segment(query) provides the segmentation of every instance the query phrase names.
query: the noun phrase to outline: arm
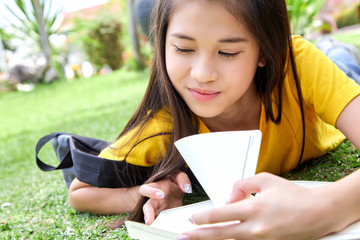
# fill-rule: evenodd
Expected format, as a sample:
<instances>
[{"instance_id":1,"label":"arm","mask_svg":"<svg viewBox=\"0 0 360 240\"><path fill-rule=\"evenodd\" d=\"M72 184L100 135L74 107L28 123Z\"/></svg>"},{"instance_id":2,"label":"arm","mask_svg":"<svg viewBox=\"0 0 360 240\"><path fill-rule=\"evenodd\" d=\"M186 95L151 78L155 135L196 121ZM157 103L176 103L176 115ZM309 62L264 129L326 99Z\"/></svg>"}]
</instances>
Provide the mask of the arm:
<instances>
[{"instance_id":1,"label":"arm","mask_svg":"<svg viewBox=\"0 0 360 240\"><path fill-rule=\"evenodd\" d=\"M68 200L70 205L75 209L81 211L94 213L99 214L117 214L125 212L131 212L134 208L138 201L140 197L139 186L131 188L100 188L92 186L86 183L82 182L75 178L70 186Z\"/></svg>"},{"instance_id":2,"label":"arm","mask_svg":"<svg viewBox=\"0 0 360 240\"><path fill-rule=\"evenodd\" d=\"M342 204L346 209L348 213L349 223L360 219L360 172L359 170L342 179L336 182L340 194L344 194L344 203ZM352 143L359 151L360 149L360 94L350 102L347 106L342 112L337 120L336 127L341 130L344 134Z\"/></svg>"},{"instance_id":3,"label":"arm","mask_svg":"<svg viewBox=\"0 0 360 240\"><path fill-rule=\"evenodd\" d=\"M311 189L306 189L271 174L263 173L236 183L229 201L229 205L193 215L191 220L196 224L205 224L236 220L240 219L241 223L224 226L205 228L184 233L179 239L193 240L198 239L225 239L229 238L260 239L317 239L332 232L339 231L360 218L360 169L346 177L334 183L322 187ZM351 101L339 116L336 125L356 147L360 150L360 95ZM253 198L246 198L249 194L255 192L259 193Z\"/></svg>"},{"instance_id":4,"label":"arm","mask_svg":"<svg viewBox=\"0 0 360 240\"><path fill-rule=\"evenodd\" d=\"M191 183L186 173L181 172L177 172L160 181L131 188L100 188L92 186L86 183L82 182L75 178L70 186L68 200L70 205L75 209L81 211L99 214L117 214L125 212L132 212L134 209L141 196L145 196L150 198L143 207L146 223L151 224L159 213L163 210L174 207L181 206L184 193L191 193Z\"/></svg>"}]
</instances>

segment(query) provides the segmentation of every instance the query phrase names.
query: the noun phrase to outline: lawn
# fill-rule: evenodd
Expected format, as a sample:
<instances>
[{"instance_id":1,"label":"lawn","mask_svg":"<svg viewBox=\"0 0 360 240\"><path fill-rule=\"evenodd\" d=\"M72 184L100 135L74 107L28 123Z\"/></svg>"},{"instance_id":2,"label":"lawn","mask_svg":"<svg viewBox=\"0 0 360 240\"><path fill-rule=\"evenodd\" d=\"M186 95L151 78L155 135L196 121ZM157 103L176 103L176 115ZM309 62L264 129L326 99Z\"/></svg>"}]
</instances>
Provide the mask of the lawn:
<instances>
[{"instance_id":1,"label":"lawn","mask_svg":"<svg viewBox=\"0 0 360 240\"><path fill-rule=\"evenodd\" d=\"M122 216L102 216L78 212L67 205L67 190L62 180L61 171L49 172L45 173L38 169L35 163L35 146L38 139L45 135L57 131L68 132L110 141L114 140L137 106L145 89L149 72L129 72L121 70L109 75L71 81L60 81L50 84L38 84L33 92L13 92L0 95L0 239L128 239L126 229L109 230L106 225L110 222ZM290 179L334 181L357 169L360 165L359 152L346 140L336 149L323 157L304 164L294 171L288 173L283 176ZM56 159L50 145L41 153L40 157L47 162L56 165Z\"/></svg>"},{"instance_id":2,"label":"lawn","mask_svg":"<svg viewBox=\"0 0 360 240\"><path fill-rule=\"evenodd\" d=\"M67 205L67 190L62 180L62 176L60 171L45 173L38 169L35 163L35 146L38 139L45 135L55 131L63 131L113 141L136 108L146 87L148 72L131 72L119 71L110 75L78 80L71 82L64 81L46 85L38 85L33 92L14 92L0 95L0 170L0 239L68 239L125 238L119 236L126 236L123 229L107 231L104 224L118 217L114 216L99 216L91 214L86 214L75 211ZM41 153L40 158L55 165L56 159L49 144Z\"/></svg>"}]
</instances>

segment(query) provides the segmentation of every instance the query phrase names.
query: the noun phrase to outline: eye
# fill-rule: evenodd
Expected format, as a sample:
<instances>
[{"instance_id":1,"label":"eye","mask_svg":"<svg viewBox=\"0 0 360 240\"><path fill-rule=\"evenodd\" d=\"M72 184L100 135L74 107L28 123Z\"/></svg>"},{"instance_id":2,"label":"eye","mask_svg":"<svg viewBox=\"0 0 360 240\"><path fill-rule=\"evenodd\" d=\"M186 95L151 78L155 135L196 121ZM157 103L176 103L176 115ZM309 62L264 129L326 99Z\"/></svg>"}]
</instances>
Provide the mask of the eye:
<instances>
[{"instance_id":1,"label":"eye","mask_svg":"<svg viewBox=\"0 0 360 240\"><path fill-rule=\"evenodd\" d=\"M233 58L239 55L241 52L226 52L220 51L217 53L221 56L228 58Z\"/></svg>"},{"instance_id":2,"label":"eye","mask_svg":"<svg viewBox=\"0 0 360 240\"><path fill-rule=\"evenodd\" d=\"M185 48L181 48L177 46L174 45L176 53L177 52L183 54L190 54L196 51L193 51L195 50Z\"/></svg>"}]
</instances>

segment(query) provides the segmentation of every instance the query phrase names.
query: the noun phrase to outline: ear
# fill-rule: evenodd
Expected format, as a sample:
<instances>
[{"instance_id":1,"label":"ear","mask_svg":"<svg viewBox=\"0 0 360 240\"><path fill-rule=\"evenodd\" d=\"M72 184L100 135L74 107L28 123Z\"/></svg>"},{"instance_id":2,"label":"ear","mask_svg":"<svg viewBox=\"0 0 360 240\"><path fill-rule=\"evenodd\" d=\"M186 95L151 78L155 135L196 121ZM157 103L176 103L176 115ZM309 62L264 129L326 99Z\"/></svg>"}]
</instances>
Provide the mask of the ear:
<instances>
[{"instance_id":1,"label":"ear","mask_svg":"<svg viewBox=\"0 0 360 240\"><path fill-rule=\"evenodd\" d=\"M264 56L262 53L259 58L258 65L260 67L264 67L266 65L266 61Z\"/></svg>"}]
</instances>

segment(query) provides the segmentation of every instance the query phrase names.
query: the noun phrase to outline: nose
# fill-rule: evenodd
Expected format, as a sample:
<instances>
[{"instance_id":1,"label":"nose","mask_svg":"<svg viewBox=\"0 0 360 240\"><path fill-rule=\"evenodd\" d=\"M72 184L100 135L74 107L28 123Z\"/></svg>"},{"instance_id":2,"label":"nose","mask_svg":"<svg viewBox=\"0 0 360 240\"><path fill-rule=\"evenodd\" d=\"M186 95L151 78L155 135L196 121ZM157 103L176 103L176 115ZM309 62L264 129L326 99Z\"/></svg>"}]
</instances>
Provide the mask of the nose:
<instances>
[{"instance_id":1,"label":"nose","mask_svg":"<svg viewBox=\"0 0 360 240\"><path fill-rule=\"evenodd\" d=\"M202 56L198 58L197 58L192 65L191 71L190 74L192 78L200 82L206 83L204 82L214 81L218 79L218 73L216 69L216 61L213 57L209 56Z\"/></svg>"}]
</instances>

